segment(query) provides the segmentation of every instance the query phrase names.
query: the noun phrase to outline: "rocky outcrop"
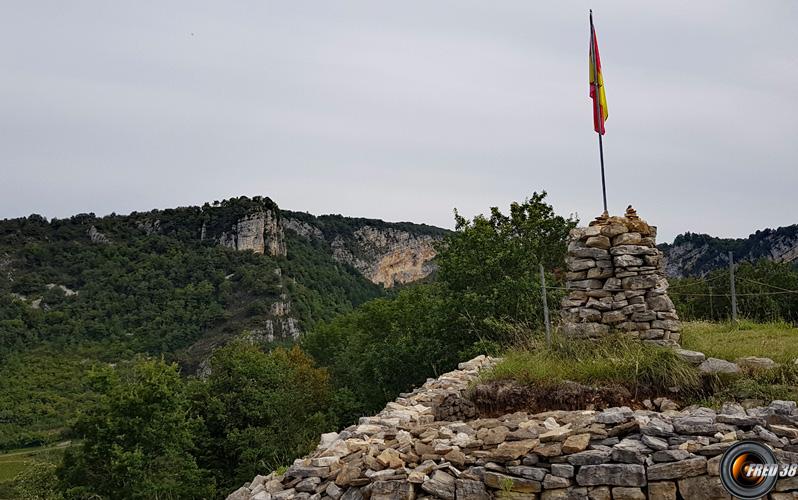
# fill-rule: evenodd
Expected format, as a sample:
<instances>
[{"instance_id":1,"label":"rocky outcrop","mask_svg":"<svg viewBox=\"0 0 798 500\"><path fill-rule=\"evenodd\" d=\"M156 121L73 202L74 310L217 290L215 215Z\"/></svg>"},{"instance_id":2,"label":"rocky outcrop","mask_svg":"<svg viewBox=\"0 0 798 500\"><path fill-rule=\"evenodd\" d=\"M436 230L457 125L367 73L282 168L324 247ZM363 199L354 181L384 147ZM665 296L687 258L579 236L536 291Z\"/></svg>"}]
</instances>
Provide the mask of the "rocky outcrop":
<instances>
[{"instance_id":1,"label":"rocky outcrop","mask_svg":"<svg viewBox=\"0 0 798 500\"><path fill-rule=\"evenodd\" d=\"M495 360L481 356L397 399L376 416L360 418L360 422L338 433L323 434L316 452L295 462L282 474L272 473L257 477L230 495L227 500L326 499L344 500L459 499L677 499L730 498L719 481L719 465L722 453L737 440L750 439L763 442L775 450L777 459L787 462L798 462L798 410L794 401L774 401L768 406L745 409L737 403L727 403L718 411L697 406L679 410L670 400L659 400L643 411L620 406L599 411L552 411L534 414L517 412L494 418L476 418L454 421L437 420L444 402L462 396L481 370L494 364ZM798 481L781 479L776 488L779 493L798 491Z\"/></svg>"},{"instance_id":2,"label":"rocky outcrop","mask_svg":"<svg viewBox=\"0 0 798 500\"><path fill-rule=\"evenodd\" d=\"M49 290L57 289L61 291L65 295L63 296L69 297L74 296L79 294L79 292L71 289L65 286L60 284L49 283L44 286Z\"/></svg>"},{"instance_id":3,"label":"rocky outcrop","mask_svg":"<svg viewBox=\"0 0 798 500\"><path fill-rule=\"evenodd\" d=\"M655 246L656 229L640 219L630 205L624 217L603 216L584 228L576 228L571 231L568 245L566 283L568 294L562 301L562 334L572 337L598 337L614 332L619 332L645 340L661 344L677 344L680 337L681 325L674 306L667 293L668 283L662 268L662 254Z\"/></svg>"},{"instance_id":4,"label":"rocky outcrop","mask_svg":"<svg viewBox=\"0 0 798 500\"><path fill-rule=\"evenodd\" d=\"M250 328L246 329L243 333L243 338L257 344L265 344L284 339L298 340L301 333L298 320L292 316L291 303L286 294L281 294L279 300L270 304L269 313L258 319L258 324Z\"/></svg>"},{"instance_id":5,"label":"rocky outcrop","mask_svg":"<svg viewBox=\"0 0 798 500\"><path fill-rule=\"evenodd\" d=\"M431 261L437 255L433 245L438 239L428 235L417 235L391 228L381 229L369 226L365 226L354 231L354 241L348 242L339 236L331 242L333 256L337 261L351 265L371 281L389 288L397 284L404 284L424 278L433 272L435 267Z\"/></svg>"},{"instance_id":6,"label":"rocky outcrop","mask_svg":"<svg viewBox=\"0 0 798 500\"><path fill-rule=\"evenodd\" d=\"M319 228L301 220L289 217L282 218L283 227L294 232L301 237L308 239L323 240L324 236L322 232Z\"/></svg>"},{"instance_id":7,"label":"rocky outcrop","mask_svg":"<svg viewBox=\"0 0 798 500\"><path fill-rule=\"evenodd\" d=\"M136 227L140 230L144 232L148 235L160 234L160 220L156 219L152 220L146 219L141 220L135 220L134 223ZM204 240L204 234L200 237Z\"/></svg>"},{"instance_id":8,"label":"rocky outcrop","mask_svg":"<svg viewBox=\"0 0 798 500\"><path fill-rule=\"evenodd\" d=\"M778 262L798 262L798 224L776 229L766 229L755 233L744 239L722 239L703 234L688 233L677 236L672 244L663 244L659 246L664 255L665 269L666 274L671 277L701 276L715 269L728 266L728 252L733 251L735 262L755 262L761 259L766 259Z\"/></svg>"},{"instance_id":9,"label":"rocky outcrop","mask_svg":"<svg viewBox=\"0 0 798 500\"><path fill-rule=\"evenodd\" d=\"M436 255L435 244L443 238L447 231L442 229L420 224L404 223L390 223L373 219L350 218L337 215L313 216L307 213L284 211L280 220L284 228L300 237L318 244L328 244L333 260L352 267L373 283L389 288L425 278L437 270L433 260Z\"/></svg>"},{"instance_id":10,"label":"rocky outcrop","mask_svg":"<svg viewBox=\"0 0 798 500\"><path fill-rule=\"evenodd\" d=\"M109 244L110 242L109 238L101 232L92 224L88 230L87 229L87 234L92 242L92 243L103 244Z\"/></svg>"},{"instance_id":11,"label":"rocky outcrop","mask_svg":"<svg viewBox=\"0 0 798 500\"><path fill-rule=\"evenodd\" d=\"M229 231L222 233L218 240L221 245L238 250L250 250L256 253L262 254L266 253L272 256L286 256L286 245L284 239L283 229L280 224L278 215L274 211L266 210L250 214L238 220Z\"/></svg>"},{"instance_id":12,"label":"rocky outcrop","mask_svg":"<svg viewBox=\"0 0 798 500\"><path fill-rule=\"evenodd\" d=\"M142 213L134 212L123 218L127 220L137 229L147 235L163 235L196 241L216 241L221 245L235 250L246 251L274 256L286 256L286 247L279 209L276 203L268 197L255 196L251 198L244 196L206 204L202 206L179 207L174 209L158 210Z\"/></svg>"},{"instance_id":13,"label":"rocky outcrop","mask_svg":"<svg viewBox=\"0 0 798 500\"><path fill-rule=\"evenodd\" d=\"M201 241L214 241L228 248L279 257L288 255L292 241L286 240L286 232L311 242L316 248L326 250L335 261L352 267L373 283L382 285L387 288L425 278L435 270L433 259L436 253L433 244L443 238L447 230L430 226L405 222L391 223L378 220L329 215L315 216L307 213L282 210L270 198L257 196L252 198L242 197L205 204L201 207L189 207L130 214L130 220L137 229L147 235L165 235Z\"/></svg>"}]
</instances>

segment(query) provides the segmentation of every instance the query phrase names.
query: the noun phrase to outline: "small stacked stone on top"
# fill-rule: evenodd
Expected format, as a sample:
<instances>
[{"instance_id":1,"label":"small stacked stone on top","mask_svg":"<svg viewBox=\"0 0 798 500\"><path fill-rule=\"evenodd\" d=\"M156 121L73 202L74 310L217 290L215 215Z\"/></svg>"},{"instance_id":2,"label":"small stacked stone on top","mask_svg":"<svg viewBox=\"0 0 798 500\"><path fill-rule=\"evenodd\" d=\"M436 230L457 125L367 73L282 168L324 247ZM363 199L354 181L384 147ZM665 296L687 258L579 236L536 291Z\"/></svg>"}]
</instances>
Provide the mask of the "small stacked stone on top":
<instances>
[{"instance_id":1,"label":"small stacked stone on top","mask_svg":"<svg viewBox=\"0 0 798 500\"><path fill-rule=\"evenodd\" d=\"M562 301L562 334L572 337L599 337L614 332L621 332L640 339L666 345L678 345L681 327L675 308L667 293L668 283L664 273L662 254L656 247L656 228L642 220L630 204L624 217L610 216L605 212L587 227L576 228L571 231L568 243L566 285L570 292Z\"/></svg>"}]
</instances>

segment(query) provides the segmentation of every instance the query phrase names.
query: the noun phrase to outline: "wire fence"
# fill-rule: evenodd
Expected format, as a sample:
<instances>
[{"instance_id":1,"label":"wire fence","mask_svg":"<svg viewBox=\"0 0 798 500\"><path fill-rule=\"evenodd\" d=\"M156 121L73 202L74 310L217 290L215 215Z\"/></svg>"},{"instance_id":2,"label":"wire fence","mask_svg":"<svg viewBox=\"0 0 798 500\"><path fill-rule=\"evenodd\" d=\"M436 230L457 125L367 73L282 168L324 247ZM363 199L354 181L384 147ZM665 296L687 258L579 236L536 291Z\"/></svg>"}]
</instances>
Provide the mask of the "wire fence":
<instances>
[{"instance_id":1,"label":"wire fence","mask_svg":"<svg viewBox=\"0 0 798 500\"><path fill-rule=\"evenodd\" d=\"M778 263L763 265L748 262L735 264L731 258L729 269L718 269L704 276L676 278L670 280L673 284L667 284L657 288L668 293L680 312L691 319L737 319L738 301L741 315L752 319L798 321L798 268L788 266L780 267ZM596 287L550 286L547 288L563 293L578 291L595 291ZM609 292L623 291L621 287L605 289ZM746 275L735 273L736 268L744 270ZM770 278L781 283L769 283Z\"/></svg>"}]
</instances>

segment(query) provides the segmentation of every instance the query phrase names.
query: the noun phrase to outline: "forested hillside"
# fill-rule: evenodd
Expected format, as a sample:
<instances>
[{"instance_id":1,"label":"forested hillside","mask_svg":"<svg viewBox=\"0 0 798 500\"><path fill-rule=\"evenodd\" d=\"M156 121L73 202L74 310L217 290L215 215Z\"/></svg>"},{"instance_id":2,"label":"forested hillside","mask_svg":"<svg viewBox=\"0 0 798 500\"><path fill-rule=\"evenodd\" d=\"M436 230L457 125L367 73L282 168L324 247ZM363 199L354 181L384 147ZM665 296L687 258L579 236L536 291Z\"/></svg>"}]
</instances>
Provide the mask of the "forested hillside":
<instances>
[{"instance_id":1,"label":"forested hillside","mask_svg":"<svg viewBox=\"0 0 798 500\"><path fill-rule=\"evenodd\" d=\"M178 361L187 375L205 369L211 351L237 337L260 345L293 341L303 332L370 299L386 295L385 282L374 282L355 266L384 258L379 249L367 248L356 236L365 228L386 240L397 234L407 241L437 241L445 230L407 223L393 224L375 220L281 212L272 199L243 197L198 206L98 217L91 213L51 221L37 215L0 222L0 449L41 443L58 437L86 390L79 376L94 366L122 361L142 352ZM411 254L419 245L404 247L392 240L385 243ZM430 255L418 256L418 267L431 266ZM343 247L353 262L339 258Z\"/></svg>"}]
</instances>

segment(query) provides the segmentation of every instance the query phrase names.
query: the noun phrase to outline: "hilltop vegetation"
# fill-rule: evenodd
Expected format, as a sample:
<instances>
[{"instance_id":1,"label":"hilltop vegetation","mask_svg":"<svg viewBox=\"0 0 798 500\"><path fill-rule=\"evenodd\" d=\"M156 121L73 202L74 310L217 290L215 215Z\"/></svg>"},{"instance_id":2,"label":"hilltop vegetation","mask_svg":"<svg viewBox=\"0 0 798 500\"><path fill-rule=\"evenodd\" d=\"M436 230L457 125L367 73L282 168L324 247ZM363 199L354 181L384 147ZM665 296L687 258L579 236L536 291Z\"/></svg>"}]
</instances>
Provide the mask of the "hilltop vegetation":
<instances>
[{"instance_id":1,"label":"hilltop vegetation","mask_svg":"<svg viewBox=\"0 0 798 500\"><path fill-rule=\"evenodd\" d=\"M672 244L664 243L659 245L667 260L666 271L670 277L698 277L728 265L728 253L732 251L736 262L746 261L752 263L765 259L776 262L787 262L798 266L798 223L790 226L771 229L758 230L747 238L719 238L708 235L688 232L677 236Z\"/></svg>"},{"instance_id":2,"label":"hilltop vegetation","mask_svg":"<svg viewBox=\"0 0 798 500\"><path fill-rule=\"evenodd\" d=\"M335 261L324 242L306 239L288 230L284 238L289 250L285 256L238 251L219 245L217 239L200 238L203 225L207 236L223 230L253 211L276 210L276 205L267 198L239 198L202 206L102 217L87 214L49 221L39 216L0 221L0 422L0 450L42 444L57 439L80 404L90 393L80 380L97 363L114 363L144 353L180 361L186 373L193 373L217 346L248 331L268 332L269 322L292 321L300 332L387 292L347 265ZM336 230L358 227L361 222L334 216ZM277 330L272 337L263 334L263 342L282 340Z\"/></svg>"}]
</instances>

